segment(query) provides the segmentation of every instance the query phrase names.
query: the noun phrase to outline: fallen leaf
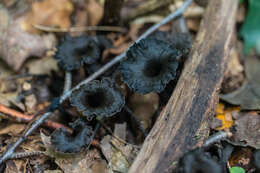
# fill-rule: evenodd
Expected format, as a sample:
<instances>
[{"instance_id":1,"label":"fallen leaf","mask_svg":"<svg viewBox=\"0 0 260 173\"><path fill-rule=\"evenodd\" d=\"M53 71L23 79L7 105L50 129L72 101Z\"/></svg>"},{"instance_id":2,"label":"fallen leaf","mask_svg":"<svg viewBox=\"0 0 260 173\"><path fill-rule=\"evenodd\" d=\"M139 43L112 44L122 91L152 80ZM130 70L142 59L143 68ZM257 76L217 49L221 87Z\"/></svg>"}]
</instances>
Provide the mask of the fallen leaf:
<instances>
[{"instance_id":1,"label":"fallen leaf","mask_svg":"<svg viewBox=\"0 0 260 173\"><path fill-rule=\"evenodd\" d=\"M213 129L220 130L227 129L231 127L232 125L233 127L234 122L232 118L232 112L239 112L240 110L240 108L238 107L225 108L224 104L220 103L219 103L216 109L216 119L221 120L221 126L218 126Z\"/></svg>"},{"instance_id":2,"label":"fallen leaf","mask_svg":"<svg viewBox=\"0 0 260 173\"><path fill-rule=\"evenodd\" d=\"M45 170L44 173L64 173L60 170Z\"/></svg>"},{"instance_id":3,"label":"fallen leaf","mask_svg":"<svg viewBox=\"0 0 260 173\"><path fill-rule=\"evenodd\" d=\"M247 147L245 148L241 148L237 150L233 151L233 152L229 158L228 163L231 167L235 167L237 166L242 168L246 170L246 171L250 170L252 166L251 164L253 153L252 154L252 149Z\"/></svg>"},{"instance_id":4,"label":"fallen leaf","mask_svg":"<svg viewBox=\"0 0 260 173\"><path fill-rule=\"evenodd\" d=\"M38 75L46 75L46 74L50 75L52 71L57 71L59 70L57 62L54 58L50 57L43 57L45 58L35 59L30 60L25 64L25 68L29 69L28 70L28 73Z\"/></svg>"},{"instance_id":5,"label":"fallen leaf","mask_svg":"<svg viewBox=\"0 0 260 173\"><path fill-rule=\"evenodd\" d=\"M245 173L245 170L243 168L239 167L231 167L233 168L229 168L230 173Z\"/></svg>"},{"instance_id":6,"label":"fallen leaf","mask_svg":"<svg viewBox=\"0 0 260 173\"><path fill-rule=\"evenodd\" d=\"M223 103L219 103L217 106L215 113L216 111L216 114L224 114L225 105Z\"/></svg>"},{"instance_id":7,"label":"fallen leaf","mask_svg":"<svg viewBox=\"0 0 260 173\"><path fill-rule=\"evenodd\" d=\"M222 123L221 127L216 128L216 130L221 130L229 128L233 125L233 121L228 120L226 116L227 116L227 112L226 114L220 114L215 117L223 122Z\"/></svg>"},{"instance_id":8,"label":"fallen leaf","mask_svg":"<svg viewBox=\"0 0 260 173\"><path fill-rule=\"evenodd\" d=\"M10 160L6 162L6 166L5 173L17 173L24 172L26 169L27 164L24 164L26 163L22 160Z\"/></svg>"},{"instance_id":9,"label":"fallen leaf","mask_svg":"<svg viewBox=\"0 0 260 173\"><path fill-rule=\"evenodd\" d=\"M35 35L26 32L20 27L24 19L24 15L18 18L13 19L10 15L6 9L0 7L0 14L5 13L5 19L0 18L0 57L11 67L16 71L18 71L26 59L32 56L40 57L44 54L46 50L51 48L56 45L56 39L53 34Z\"/></svg>"},{"instance_id":10,"label":"fallen leaf","mask_svg":"<svg viewBox=\"0 0 260 173\"><path fill-rule=\"evenodd\" d=\"M106 163L102 158L98 150L96 149L85 151L78 153L74 154L66 153L61 153L55 152L52 148L50 138L50 136L46 136L45 134L41 132L41 138L45 146L47 151L46 154L50 156L55 158L55 161L57 165L61 168L64 173L77 173L81 172L92 173L110 173Z\"/></svg>"},{"instance_id":11,"label":"fallen leaf","mask_svg":"<svg viewBox=\"0 0 260 173\"><path fill-rule=\"evenodd\" d=\"M240 105L241 109L252 110L256 110L260 109L260 77L259 79L260 73L260 60L256 57L247 57L245 61L246 80L241 87L237 90L233 92L226 94L220 96L221 99L235 105Z\"/></svg>"},{"instance_id":12,"label":"fallen leaf","mask_svg":"<svg viewBox=\"0 0 260 173\"><path fill-rule=\"evenodd\" d=\"M101 157L98 150L96 149L93 150L90 150L86 152L81 152L74 156L76 157L68 158L56 158L55 161L64 172L65 173L78 173L82 172L93 173L99 173L94 171L100 171L100 173L108 173L108 171L106 163Z\"/></svg>"},{"instance_id":13,"label":"fallen leaf","mask_svg":"<svg viewBox=\"0 0 260 173\"><path fill-rule=\"evenodd\" d=\"M39 31L32 25L40 25L54 27L67 28L71 27L70 16L72 13L74 8L72 2L69 0L54 0L56 1L50 0L45 0L43 1L37 1L32 4L31 10L27 15L25 19L22 24L22 28L26 31L32 33L38 33Z\"/></svg>"},{"instance_id":14,"label":"fallen leaf","mask_svg":"<svg viewBox=\"0 0 260 173\"><path fill-rule=\"evenodd\" d=\"M121 151L114 147L112 147L113 155L109 163L109 165L112 169L114 171L123 173L127 173L130 166L129 162L127 160L124 155Z\"/></svg>"},{"instance_id":15,"label":"fallen leaf","mask_svg":"<svg viewBox=\"0 0 260 173\"><path fill-rule=\"evenodd\" d=\"M254 112L249 113L245 113L239 112L241 113L237 113L235 123L235 132L233 132L233 137L232 135L231 141L237 142L241 142L245 143L245 145L253 147L257 149L260 149L260 115Z\"/></svg>"},{"instance_id":16,"label":"fallen leaf","mask_svg":"<svg viewBox=\"0 0 260 173\"><path fill-rule=\"evenodd\" d=\"M2 127L0 127L0 135L8 134L12 136L16 136L20 134L25 128L26 125L24 124L12 123L8 123L10 124L4 124L4 127L2 123Z\"/></svg>"},{"instance_id":17,"label":"fallen leaf","mask_svg":"<svg viewBox=\"0 0 260 173\"><path fill-rule=\"evenodd\" d=\"M126 173L134 160L139 150L138 147L131 144L122 144L122 142L114 138L110 138L112 137L108 135L103 138L101 142L101 148L102 152L106 158L109 162L109 166L113 171L118 172Z\"/></svg>"}]
</instances>

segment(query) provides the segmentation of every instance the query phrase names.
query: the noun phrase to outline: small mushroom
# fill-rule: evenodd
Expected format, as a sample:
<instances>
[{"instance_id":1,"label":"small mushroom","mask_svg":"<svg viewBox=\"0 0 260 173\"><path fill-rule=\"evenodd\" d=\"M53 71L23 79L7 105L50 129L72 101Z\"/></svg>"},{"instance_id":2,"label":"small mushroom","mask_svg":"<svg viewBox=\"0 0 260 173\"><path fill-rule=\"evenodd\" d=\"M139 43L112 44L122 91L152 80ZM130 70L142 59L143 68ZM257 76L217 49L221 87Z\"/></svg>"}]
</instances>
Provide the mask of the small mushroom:
<instances>
[{"instance_id":1,"label":"small mushroom","mask_svg":"<svg viewBox=\"0 0 260 173\"><path fill-rule=\"evenodd\" d=\"M92 128L88 127L84 121L79 119L72 123L71 126L74 131L73 130L73 134L69 134L64 128L61 128L53 133L51 136L51 142L52 146L55 150L56 151L64 153L76 153L80 151L83 147L91 143L91 137L93 133Z\"/></svg>"},{"instance_id":2,"label":"small mushroom","mask_svg":"<svg viewBox=\"0 0 260 173\"><path fill-rule=\"evenodd\" d=\"M193 150L186 153L180 160L178 164L177 171L177 173L223 173L221 165L208 154L203 151L199 148L194 150Z\"/></svg>"},{"instance_id":3,"label":"small mushroom","mask_svg":"<svg viewBox=\"0 0 260 173\"><path fill-rule=\"evenodd\" d=\"M151 37L144 39L130 47L128 51L127 50L127 55L125 59L121 61L119 66L122 77L123 82L124 82L133 90L139 93L144 94L155 91L160 93L165 88L168 82L174 79L178 65L178 60L181 56L181 51L180 51L172 46L167 42Z\"/></svg>"},{"instance_id":4,"label":"small mushroom","mask_svg":"<svg viewBox=\"0 0 260 173\"><path fill-rule=\"evenodd\" d=\"M76 37L67 36L63 39L61 43L57 48L57 52L55 56L55 57L58 61L59 66L65 70L66 71L70 71L79 69L84 63L88 64L92 64L98 60L100 56L100 50L95 40L90 37L88 37L84 35Z\"/></svg>"},{"instance_id":5,"label":"small mushroom","mask_svg":"<svg viewBox=\"0 0 260 173\"><path fill-rule=\"evenodd\" d=\"M119 88L115 83L115 82L108 78L104 78L104 79L100 81L96 80L92 81L88 84L84 85L79 89L73 92L70 98L70 100L71 104L77 108L77 110L81 112L86 116L88 120L92 120L93 117L98 116L102 118L105 117L109 117L121 111L122 108L125 103L125 101L124 97Z\"/></svg>"},{"instance_id":6,"label":"small mushroom","mask_svg":"<svg viewBox=\"0 0 260 173\"><path fill-rule=\"evenodd\" d=\"M172 33L160 31L159 31L155 33L150 37L154 37L156 39L167 42L177 49L181 51L182 52L182 56L187 56L189 53L192 47L192 42L191 35L188 33L181 33L175 32L177 33Z\"/></svg>"},{"instance_id":7,"label":"small mushroom","mask_svg":"<svg viewBox=\"0 0 260 173\"><path fill-rule=\"evenodd\" d=\"M259 149L255 151L253 157L253 163L256 169L256 173L259 173L260 171L260 149Z\"/></svg>"}]
</instances>

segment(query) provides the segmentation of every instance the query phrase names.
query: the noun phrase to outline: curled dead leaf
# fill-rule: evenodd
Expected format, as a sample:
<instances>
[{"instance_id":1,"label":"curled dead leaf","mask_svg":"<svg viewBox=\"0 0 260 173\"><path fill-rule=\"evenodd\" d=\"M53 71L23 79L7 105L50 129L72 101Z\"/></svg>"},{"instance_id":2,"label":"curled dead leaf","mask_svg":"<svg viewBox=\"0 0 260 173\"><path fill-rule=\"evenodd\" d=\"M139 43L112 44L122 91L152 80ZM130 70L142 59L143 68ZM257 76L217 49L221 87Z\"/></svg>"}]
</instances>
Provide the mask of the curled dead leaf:
<instances>
[{"instance_id":1,"label":"curled dead leaf","mask_svg":"<svg viewBox=\"0 0 260 173\"><path fill-rule=\"evenodd\" d=\"M257 149L260 149L260 114L259 116L256 112L244 113L241 112L236 115L235 128L235 132L234 132L232 137L232 141L237 142L241 142L245 143L245 145L253 147Z\"/></svg>"},{"instance_id":2,"label":"curled dead leaf","mask_svg":"<svg viewBox=\"0 0 260 173\"><path fill-rule=\"evenodd\" d=\"M245 64L246 80L241 87L233 92L226 94L220 96L221 99L235 105L240 105L241 109L252 110L259 110L260 108L260 77L259 79L260 71L260 59L256 57L247 57L246 61L245 59Z\"/></svg>"}]
</instances>

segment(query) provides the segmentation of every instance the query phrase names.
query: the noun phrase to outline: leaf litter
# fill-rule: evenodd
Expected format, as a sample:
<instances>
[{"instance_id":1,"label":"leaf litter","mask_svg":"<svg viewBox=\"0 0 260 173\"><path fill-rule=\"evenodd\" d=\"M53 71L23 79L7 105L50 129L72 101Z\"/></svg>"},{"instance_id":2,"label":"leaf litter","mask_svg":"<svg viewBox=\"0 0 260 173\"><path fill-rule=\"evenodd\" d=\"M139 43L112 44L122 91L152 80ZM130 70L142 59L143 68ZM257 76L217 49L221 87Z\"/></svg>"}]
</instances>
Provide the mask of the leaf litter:
<instances>
[{"instance_id":1,"label":"leaf litter","mask_svg":"<svg viewBox=\"0 0 260 173\"><path fill-rule=\"evenodd\" d=\"M245 70L246 78L243 84L239 89L227 94L221 95L220 98L225 101L235 105L240 105L242 110L259 110L260 108L260 77L259 79L260 73L260 60L258 57L254 56L250 56L245 59Z\"/></svg>"},{"instance_id":2,"label":"leaf litter","mask_svg":"<svg viewBox=\"0 0 260 173\"><path fill-rule=\"evenodd\" d=\"M57 64L51 56L47 56L46 50L53 49L60 35L41 32L35 29L32 25L44 25L61 28L67 28L71 26L97 25L101 19L103 14L103 7L96 0L90 0L85 3L82 1L73 1L63 0L64 3L60 11L54 6L50 0L46 0L39 2L34 2L31 9L21 15L21 18L14 18L9 14L7 9L0 8L0 28L4 33L0 38L0 58L12 68L10 69L3 69L6 65L0 62L0 102L6 105L23 111L36 113L45 108L48 100L52 97L47 85L44 86L47 96L44 102L39 101L37 95L28 90L29 94L25 97L25 101L17 100L20 95L23 88L22 84L27 82L34 89L35 84L27 78L21 80L11 79L11 85L17 84L15 91L10 91L9 84L1 79L16 73L26 72L37 76L46 75L50 76L55 75L60 76L64 75L58 69ZM27 168L33 166L45 167L44 172L104 172L110 173L118 171L121 172L127 172L139 150L135 145L122 143L110 135L105 135L101 131L97 138L101 140L100 150L96 148L80 154L68 157L58 157L53 153L49 153L48 144L48 136L50 131L44 130L48 135L42 138L42 141L32 135L29 142L21 146L22 150L35 149L45 150L49 157L37 158L37 163L33 162L32 159L16 160L7 162L7 171L11 172L26 171ZM217 130L233 130L232 143L241 143L255 148L259 148L259 115L255 112L241 112L241 110L256 110L260 108L259 98L259 92L260 81L258 77L260 73L259 67L260 63L258 57L249 57L245 59L245 68L246 78L242 87L233 93L222 95L222 99L232 104L240 105L239 109L222 107L220 112L217 111L216 118L220 120L222 124L215 128ZM144 96L129 92L125 85L122 85L130 107L138 118L141 119L143 125L148 129L152 128L155 114L159 107L158 105L159 99L157 94L153 93ZM147 28L150 22L148 20L136 29L133 22L127 35L120 35L113 33L110 34L118 40L123 40L118 46L105 50L102 61L107 62L111 55L117 54L125 51L134 38L138 37L138 32L142 29ZM134 135L129 130L126 124L119 124L122 122L118 122L113 126L115 135L123 140L129 140L135 144L143 141L133 137L128 137L138 134L138 130L134 129ZM245 41L246 47L257 47L256 41L253 43L246 38L252 38L244 33L256 29L248 27L258 27L255 21L250 22L245 22L244 28L241 32ZM26 124L12 123L0 131L5 135L12 135L12 133L21 133ZM197 33L199 21L199 18L188 18L189 28ZM12 48L16 46L17 50L1 49L6 35L11 39L18 39L13 42L6 44L7 48ZM235 74L231 71L231 75L240 75L243 68L236 58L230 68L237 67L240 65ZM50 158L54 158L52 164L55 164L54 170L50 170ZM42 41L47 36L48 45ZM81 68L80 74L84 77L85 73ZM34 45L24 44L31 41ZM65 106L68 112L74 112ZM135 128L133 121L129 124ZM81 33L72 33L73 36ZM32 146L41 146L39 149ZM166 26L166 31L171 27ZM45 92L40 91L40 95ZM72 113L72 117L77 115ZM238 49L233 51L237 53Z\"/></svg>"}]
</instances>

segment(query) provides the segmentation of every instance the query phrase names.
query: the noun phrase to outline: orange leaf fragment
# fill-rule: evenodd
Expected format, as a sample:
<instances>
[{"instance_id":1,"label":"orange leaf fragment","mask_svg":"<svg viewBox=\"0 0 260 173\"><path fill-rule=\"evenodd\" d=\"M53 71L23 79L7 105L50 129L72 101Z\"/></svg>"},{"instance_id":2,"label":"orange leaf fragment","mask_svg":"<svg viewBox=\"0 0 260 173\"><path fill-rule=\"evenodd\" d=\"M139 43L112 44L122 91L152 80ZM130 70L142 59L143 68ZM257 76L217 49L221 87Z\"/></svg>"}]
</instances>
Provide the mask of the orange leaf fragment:
<instances>
[{"instance_id":1,"label":"orange leaf fragment","mask_svg":"<svg viewBox=\"0 0 260 173\"><path fill-rule=\"evenodd\" d=\"M220 120L221 120L222 124L223 125L215 129L217 130L221 130L229 128L234 124L234 121L231 114L233 112L238 112L240 111L240 107L225 108L224 104L223 103L219 103L216 109L216 118Z\"/></svg>"}]
</instances>

